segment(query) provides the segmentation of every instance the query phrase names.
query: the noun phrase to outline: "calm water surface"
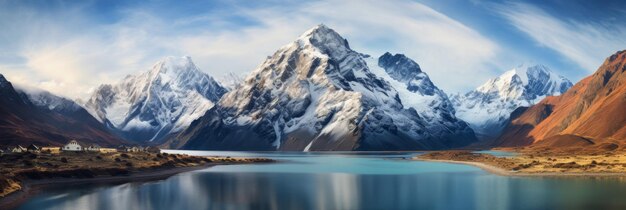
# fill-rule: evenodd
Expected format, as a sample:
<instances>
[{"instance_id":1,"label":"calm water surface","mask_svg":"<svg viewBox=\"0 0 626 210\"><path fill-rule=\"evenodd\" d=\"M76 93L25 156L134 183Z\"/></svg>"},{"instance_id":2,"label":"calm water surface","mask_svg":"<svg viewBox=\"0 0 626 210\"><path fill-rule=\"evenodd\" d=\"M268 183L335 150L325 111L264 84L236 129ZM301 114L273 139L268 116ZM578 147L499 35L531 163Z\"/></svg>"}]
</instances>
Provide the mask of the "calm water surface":
<instances>
[{"instance_id":1,"label":"calm water surface","mask_svg":"<svg viewBox=\"0 0 626 210\"><path fill-rule=\"evenodd\" d=\"M262 153L183 151L167 151L199 155L247 156L266 157L282 160L280 163L218 166L198 171L183 173L161 181L103 186L75 187L48 190L24 203L19 209L160 209L164 210L179 209L367 209L457 209L461 210L482 209L626 209L626 183L617 179L578 179L514 178L493 175L471 166L441 163L424 162L404 160L418 153Z\"/></svg>"}]
</instances>

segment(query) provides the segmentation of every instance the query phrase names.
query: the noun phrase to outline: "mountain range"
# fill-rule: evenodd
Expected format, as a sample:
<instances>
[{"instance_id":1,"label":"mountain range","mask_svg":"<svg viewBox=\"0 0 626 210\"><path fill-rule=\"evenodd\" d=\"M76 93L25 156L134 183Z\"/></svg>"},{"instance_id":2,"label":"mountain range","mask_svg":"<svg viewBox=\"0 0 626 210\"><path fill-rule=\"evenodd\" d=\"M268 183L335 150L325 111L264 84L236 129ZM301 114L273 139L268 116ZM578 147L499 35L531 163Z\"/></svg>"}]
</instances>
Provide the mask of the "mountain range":
<instances>
[{"instance_id":1,"label":"mountain range","mask_svg":"<svg viewBox=\"0 0 626 210\"><path fill-rule=\"evenodd\" d=\"M42 90L14 86L0 74L0 146L35 143L42 145L59 145L70 139L107 146L122 144L156 145L167 148L214 150L287 150L291 151L366 150L428 150L465 148L478 145L492 147L523 146L580 146L610 148L623 146L620 140L626 138L625 121L624 51L620 52L608 58L596 73L573 86L571 82L542 65L521 65L494 78L468 93L448 95L437 87L417 62L402 54L388 52L376 57L355 51L340 34L324 25L318 25L304 33L294 41L280 48L243 79L232 73L218 81L200 70L189 57L165 57L146 71L127 76L118 82L99 86L84 103L78 103Z\"/></svg>"},{"instance_id":2,"label":"mountain range","mask_svg":"<svg viewBox=\"0 0 626 210\"><path fill-rule=\"evenodd\" d=\"M510 114L519 107L528 107L533 105L548 96L560 95L569 89L573 85L570 81L564 77L554 73L545 66L541 65L521 65L504 73L498 77L489 80L485 83L477 88L463 95L456 94L451 96L457 117L467 122L474 131L479 139L486 141L492 140L500 135L502 130L509 121Z\"/></svg>"},{"instance_id":3,"label":"mountain range","mask_svg":"<svg viewBox=\"0 0 626 210\"><path fill-rule=\"evenodd\" d=\"M385 54L377 60L352 50L346 40L333 30L323 25L319 25L302 34L297 40L282 47L266 60L245 79L244 84L226 93L218 103L201 118L194 122L177 137L187 142L184 149L235 150L286 150L307 151L330 150L392 150L443 149L464 146L475 141L473 131L463 122L455 118L446 95L436 88L415 62L402 55ZM411 96L429 98L427 102L412 102ZM372 69L379 69L376 75ZM407 78L396 76L405 74Z\"/></svg>"}]
</instances>

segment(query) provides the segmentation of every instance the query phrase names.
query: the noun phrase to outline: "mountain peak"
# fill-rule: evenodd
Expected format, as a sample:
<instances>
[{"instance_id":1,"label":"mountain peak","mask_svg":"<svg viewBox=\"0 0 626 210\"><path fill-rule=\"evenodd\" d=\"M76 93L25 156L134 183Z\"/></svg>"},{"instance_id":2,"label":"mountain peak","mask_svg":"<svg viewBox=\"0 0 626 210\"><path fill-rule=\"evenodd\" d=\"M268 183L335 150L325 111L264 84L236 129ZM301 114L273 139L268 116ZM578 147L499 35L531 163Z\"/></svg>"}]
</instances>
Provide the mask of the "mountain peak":
<instances>
[{"instance_id":1,"label":"mountain peak","mask_svg":"<svg viewBox=\"0 0 626 210\"><path fill-rule=\"evenodd\" d=\"M181 57L171 56L167 56L161 59L159 62L170 64L176 64L181 65L192 64L193 62L191 57L186 55Z\"/></svg>"},{"instance_id":2,"label":"mountain peak","mask_svg":"<svg viewBox=\"0 0 626 210\"><path fill-rule=\"evenodd\" d=\"M408 89L413 92L419 92L426 95L431 95L435 94L435 89L427 74L423 72L418 64L414 61L403 54L397 54L393 55L387 52L378 58L378 66L384 69L387 74L393 79L401 82L406 83Z\"/></svg>"},{"instance_id":3,"label":"mountain peak","mask_svg":"<svg viewBox=\"0 0 626 210\"><path fill-rule=\"evenodd\" d=\"M560 95L566 92L573 84L564 77L552 72L548 67L538 64L522 64L510 70L495 78L491 79L473 91L471 91L462 96L456 96L453 100L456 111L458 117L468 122L477 134L485 139L495 138L504 127L511 113L519 107L526 107L534 104L546 97Z\"/></svg>"},{"instance_id":4,"label":"mountain peak","mask_svg":"<svg viewBox=\"0 0 626 210\"><path fill-rule=\"evenodd\" d=\"M210 76L199 69L193 62L189 56L177 57L170 56L163 58L154 64L151 70L128 76L113 85L103 85L99 87L85 105L89 112L101 121L107 123L115 131L120 133L126 138L138 141L158 141L165 140L169 134L179 131L206 112L227 91Z\"/></svg>"},{"instance_id":5,"label":"mountain peak","mask_svg":"<svg viewBox=\"0 0 626 210\"><path fill-rule=\"evenodd\" d=\"M0 76L0 88L6 88L7 86L11 86L11 84L1 73Z\"/></svg>"},{"instance_id":6,"label":"mountain peak","mask_svg":"<svg viewBox=\"0 0 626 210\"><path fill-rule=\"evenodd\" d=\"M422 72L420 66L414 61L403 54L396 54L392 55L391 53L387 52L380 57L379 58L379 66L384 67L384 66L397 65L406 66L406 70L411 71L408 73L417 73Z\"/></svg>"},{"instance_id":7,"label":"mountain peak","mask_svg":"<svg viewBox=\"0 0 626 210\"><path fill-rule=\"evenodd\" d=\"M153 73L159 73L163 74L172 73L180 73L180 72L196 70L198 69L192 61L191 57L187 56L178 57L172 56L168 56L163 58L154 65L151 71Z\"/></svg>"},{"instance_id":8,"label":"mountain peak","mask_svg":"<svg viewBox=\"0 0 626 210\"><path fill-rule=\"evenodd\" d=\"M301 38L310 37L317 35L323 34L336 33L333 29L330 28L323 24L318 24L317 26L313 27L306 31L300 36Z\"/></svg>"},{"instance_id":9,"label":"mountain peak","mask_svg":"<svg viewBox=\"0 0 626 210\"><path fill-rule=\"evenodd\" d=\"M547 66L540 64L525 63L520 65L504 73L502 77L505 77L513 81L513 77L516 76L520 79L523 85L527 85L529 82L529 77L535 77L541 74L547 75L553 80L559 79L568 80L563 77L552 72Z\"/></svg>"},{"instance_id":10,"label":"mountain peak","mask_svg":"<svg viewBox=\"0 0 626 210\"><path fill-rule=\"evenodd\" d=\"M620 50L622 51L618 51L612 55L608 58L606 59L610 62L614 61L619 58L620 59L623 61L626 60L626 50Z\"/></svg>"},{"instance_id":11,"label":"mountain peak","mask_svg":"<svg viewBox=\"0 0 626 210\"><path fill-rule=\"evenodd\" d=\"M476 91L484 93L499 92L501 96L521 97L522 91L528 91L528 89L534 89L541 92L539 95L559 95L572 86L572 83L564 77L553 72L546 66L539 64L532 65L522 64L508 71L497 77L490 80L477 88ZM510 96L511 92L516 92L511 95Z\"/></svg>"},{"instance_id":12,"label":"mountain peak","mask_svg":"<svg viewBox=\"0 0 626 210\"><path fill-rule=\"evenodd\" d=\"M323 51L331 52L337 50L343 51L350 50L350 48L347 40L334 30L330 28L323 24L320 24L308 30L299 37L297 42L301 45L311 45Z\"/></svg>"}]
</instances>

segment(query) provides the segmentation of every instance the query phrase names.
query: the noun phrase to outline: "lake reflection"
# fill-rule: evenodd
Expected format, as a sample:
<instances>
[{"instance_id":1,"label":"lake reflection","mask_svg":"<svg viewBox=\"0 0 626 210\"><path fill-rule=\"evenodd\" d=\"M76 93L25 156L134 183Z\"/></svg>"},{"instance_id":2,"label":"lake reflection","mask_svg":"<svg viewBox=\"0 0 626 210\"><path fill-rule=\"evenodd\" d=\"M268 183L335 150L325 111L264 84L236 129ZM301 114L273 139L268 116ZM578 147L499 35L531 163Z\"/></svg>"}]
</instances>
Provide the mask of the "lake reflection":
<instances>
[{"instance_id":1,"label":"lake reflection","mask_svg":"<svg viewBox=\"0 0 626 210\"><path fill-rule=\"evenodd\" d=\"M53 189L28 201L20 209L202 209L463 209L625 209L626 203L622 198L626 189L626 184L617 180L518 178L495 176L471 166L401 160L400 157L409 157L414 154L363 154L357 155L335 154L307 154L295 155L290 153L282 155L272 154L272 157L286 161L275 164L239 165L222 166L181 174L162 181L146 183L133 183L114 186Z\"/></svg>"}]
</instances>

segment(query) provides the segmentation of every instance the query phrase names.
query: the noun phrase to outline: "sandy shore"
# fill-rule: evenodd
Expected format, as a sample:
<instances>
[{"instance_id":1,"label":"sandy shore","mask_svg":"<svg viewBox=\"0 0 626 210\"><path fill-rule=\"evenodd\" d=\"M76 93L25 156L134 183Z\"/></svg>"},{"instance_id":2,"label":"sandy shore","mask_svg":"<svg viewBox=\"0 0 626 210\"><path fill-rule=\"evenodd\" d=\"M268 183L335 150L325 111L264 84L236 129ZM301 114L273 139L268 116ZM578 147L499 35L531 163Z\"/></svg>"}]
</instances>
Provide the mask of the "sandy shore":
<instances>
[{"instance_id":1,"label":"sandy shore","mask_svg":"<svg viewBox=\"0 0 626 210\"><path fill-rule=\"evenodd\" d=\"M535 173L521 172L513 171L479 162L462 161L448 160L437 160L431 159L413 158L413 160L425 161L434 162L439 162L455 164L462 164L477 167L490 173L503 176L508 176L531 177L626 177L626 173L617 173L613 172L601 173L589 172L591 173L579 172L533 172Z\"/></svg>"},{"instance_id":2,"label":"sandy shore","mask_svg":"<svg viewBox=\"0 0 626 210\"><path fill-rule=\"evenodd\" d=\"M543 154L539 156L536 154L520 154L514 157L496 157L492 155L472 153L468 151L441 151L424 154L413 158L413 160L462 164L473 166L494 174L504 176L535 177L619 177L623 178L626 177L626 169L624 165L623 160L626 156L622 154L585 155Z\"/></svg>"}]
</instances>

